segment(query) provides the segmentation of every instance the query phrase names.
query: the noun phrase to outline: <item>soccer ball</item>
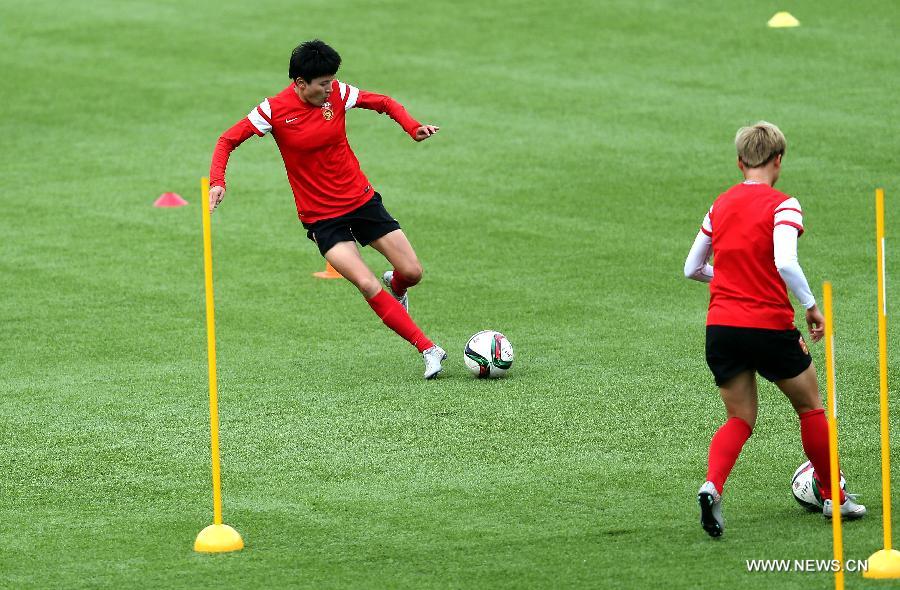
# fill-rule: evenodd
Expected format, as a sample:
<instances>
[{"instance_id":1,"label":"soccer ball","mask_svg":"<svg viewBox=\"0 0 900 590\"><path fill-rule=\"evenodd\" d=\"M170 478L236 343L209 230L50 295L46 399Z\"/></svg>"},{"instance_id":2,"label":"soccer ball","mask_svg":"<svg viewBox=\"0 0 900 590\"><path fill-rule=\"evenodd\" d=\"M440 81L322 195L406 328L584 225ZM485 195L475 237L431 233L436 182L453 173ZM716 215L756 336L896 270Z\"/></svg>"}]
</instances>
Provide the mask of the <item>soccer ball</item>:
<instances>
[{"instance_id":1,"label":"soccer ball","mask_svg":"<svg viewBox=\"0 0 900 590\"><path fill-rule=\"evenodd\" d=\"M809 460L798 467L793 476L792 481L792 489L793 495L797 502L807 510L813 512L821 512L823 507L823 500L818 489L813 480L814 470ZM841 489L846 490L846 481L842 471L840 474L840 485ZM821 482L825 485L831 485L827 482Z\"/></svg>"},{"instance_id":2,"label":"soccer ball","mask_svg":"<svg viewBox=\"0 0 900 590\"><path fill-rule=\"evenodd\" d=\"M485 330L475 334L468 340L464 352L464 359L467 367L477 378L496 378L504 376L511 367L514 356L513 348L510 342L502 333L489 330Z\"/></svg>"}]
</instances>

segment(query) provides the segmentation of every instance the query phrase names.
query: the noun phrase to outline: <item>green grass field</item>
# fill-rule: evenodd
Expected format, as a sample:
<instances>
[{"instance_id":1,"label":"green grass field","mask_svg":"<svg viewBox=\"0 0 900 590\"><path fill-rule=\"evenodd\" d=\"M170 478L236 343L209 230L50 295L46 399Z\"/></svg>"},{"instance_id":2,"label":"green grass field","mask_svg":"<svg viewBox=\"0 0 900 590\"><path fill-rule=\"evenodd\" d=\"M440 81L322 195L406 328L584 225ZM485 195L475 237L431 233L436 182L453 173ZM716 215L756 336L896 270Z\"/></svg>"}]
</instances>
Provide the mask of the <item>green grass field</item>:
<instances>
[{"instance_id":1,"label":"green grass field","mask_svg":"<svg viewBox=\"0 0 900 590\"><path fill-rule=\"evenodd\" d=\"M779 188L801 199L807 223L799 258L818 298L823 279L834 283L842 460L852 488L870 508L869 518L845 525L845 557L863 560L882 544L877 388L874 187L887 189L889 319L900 313L898 123L899 5L882 0L725 3L709 1L455 2L142 2L0 2L0 62L3 71L0 157L0 588L827 588L833 584L828 573L747 573L745 559L830 559L831 527L791 499L789 476L803 460L798 423L786 400L769 383L761 386L761 418L727 486L725 538L711 541L698 526L695 494L704 477L707 444L725 415L702 355L707 289L682 277L682 262L711 199L738 179L731 139L737 127L764 118L781 125L790 143ZM420 120L442 125L437 138L415 145L391 120L360 109L348 115L349 137L365 171L406 230L426 268L425 281L410 294L413 318L452 355L442 379L424 383L420 356L380 323L349 283L311 278L324 264L299 224L280 157L271 138L249 140L230 159L227 197L213 218L213 234L225 521L241 532L248 546L239 554L201 555L191 551L195 536L212 518L199 184L217 137L261 100L285 87L290 49L317 36L342 52L341 80L397 98ZM461 350L469 335L486 327L504 331L516 347L516 364L505 381L477 382L464 369ZM894 512L900 511L900 398L893 396ZM892 388L900 378L900 323L892 322L889 337ZM787 8L803 23L798 29L767 30L766 19ZM164 210L150 206L166 190L181 193L191 206ZM848 575L848 589L890 586ZM387 266L368 248L363 254L379 275ZM824 376L823 345L813 353Z\"/></svg>"}]
</instances>

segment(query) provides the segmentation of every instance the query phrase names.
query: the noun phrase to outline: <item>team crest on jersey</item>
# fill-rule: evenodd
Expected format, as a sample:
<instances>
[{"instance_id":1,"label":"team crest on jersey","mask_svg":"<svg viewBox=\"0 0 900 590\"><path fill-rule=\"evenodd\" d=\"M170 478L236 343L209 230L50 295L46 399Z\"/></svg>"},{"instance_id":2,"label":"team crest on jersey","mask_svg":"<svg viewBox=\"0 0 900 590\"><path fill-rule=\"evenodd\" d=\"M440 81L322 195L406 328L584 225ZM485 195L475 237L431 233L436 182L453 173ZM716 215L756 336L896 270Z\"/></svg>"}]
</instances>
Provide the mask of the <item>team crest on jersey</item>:
<instances>
[{"instance_id":1,"label":"team crest on jersey","mask_svg":"<svg viewBox=\"0 0 900 590\"><path fill-rule=\"evenodd\" d=\"M799 344L801 349L805 355L809 355L809 351L807 346L802 336L799 339Z\"/></svg>"},{"instance_id":2,"label":"team crest on jersey","mask_svg":"<svg viewBox=\"0 0 900 590\"><path fill-rule=\"evenodd\" d=\"M325 120L330 121L333 117L333 112L331 109L331 103L326 101L322 106L322 113Z\"/></svg>"}]
</instances>

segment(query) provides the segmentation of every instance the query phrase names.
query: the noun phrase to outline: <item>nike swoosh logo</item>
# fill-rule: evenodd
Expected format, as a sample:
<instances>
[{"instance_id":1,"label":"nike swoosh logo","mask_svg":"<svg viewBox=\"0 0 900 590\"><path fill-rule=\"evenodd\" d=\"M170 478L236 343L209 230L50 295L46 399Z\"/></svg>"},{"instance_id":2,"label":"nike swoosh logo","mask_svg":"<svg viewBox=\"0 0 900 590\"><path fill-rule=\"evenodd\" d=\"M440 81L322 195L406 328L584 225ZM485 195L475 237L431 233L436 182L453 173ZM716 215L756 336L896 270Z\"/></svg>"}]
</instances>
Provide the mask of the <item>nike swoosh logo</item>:
<instances>
[{"instance_id":1,"label":"nike swoosh logo","mask_svg":"<svg viewBox=\"0 0 900 590\"><path fill-rule=\"evenodd\" d=\"M285 123L288 124L300 118L298 117L294 117L296 118L287 119L286 118Z\"/></svg>"}]
</instances>

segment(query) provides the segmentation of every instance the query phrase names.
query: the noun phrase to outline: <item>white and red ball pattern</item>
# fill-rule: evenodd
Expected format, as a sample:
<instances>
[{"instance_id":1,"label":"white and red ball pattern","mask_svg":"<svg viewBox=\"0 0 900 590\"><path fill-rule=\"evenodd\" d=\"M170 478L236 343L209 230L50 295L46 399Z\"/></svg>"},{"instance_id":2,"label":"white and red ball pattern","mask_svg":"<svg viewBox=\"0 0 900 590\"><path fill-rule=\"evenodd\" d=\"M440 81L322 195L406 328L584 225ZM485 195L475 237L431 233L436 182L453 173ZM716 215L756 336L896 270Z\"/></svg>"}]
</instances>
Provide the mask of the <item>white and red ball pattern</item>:
<instances>
[{"instance_id":1,"label":"white and red ball pattern","mask_svg":"<svg viewBox=\"0 0 900 590\"><path fill-rule=\"evenodd\" d=\"M511 367L514 357L513 347L507 338L500 332L489 330L485 330L475 334L468 340L464 352L464 359L467 367L477 378L496 378L504 376Z\"/></svg>"},{"instance_id":2,"label":"white and red ball pattern","mask_svg":"<svg viewBox=\"0 0 900 590\"><path fill-rule=\"evenodd\" d=\"M823 499L817 487L814 482L814 470L810 461L806 461L798 467L793 476L792 481L792 489L793 495L797 502L807 510L814 512L821 512L823 507ZM846 490L846 481L842 471L840 474L840 485L841 489ZM825 485L830 485L830 482L821 482Z\"/></svg>"}]
</instances>

